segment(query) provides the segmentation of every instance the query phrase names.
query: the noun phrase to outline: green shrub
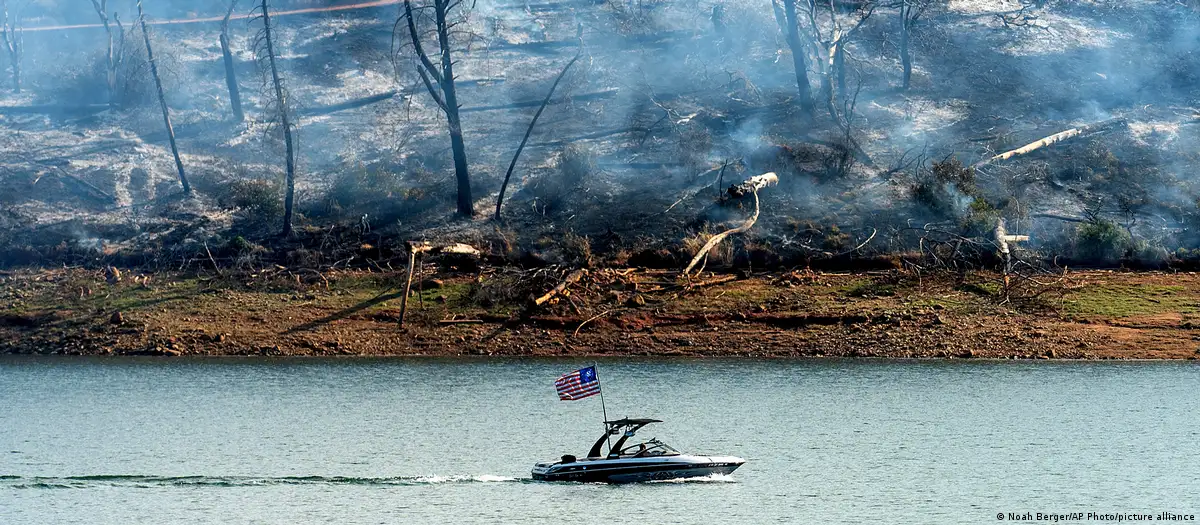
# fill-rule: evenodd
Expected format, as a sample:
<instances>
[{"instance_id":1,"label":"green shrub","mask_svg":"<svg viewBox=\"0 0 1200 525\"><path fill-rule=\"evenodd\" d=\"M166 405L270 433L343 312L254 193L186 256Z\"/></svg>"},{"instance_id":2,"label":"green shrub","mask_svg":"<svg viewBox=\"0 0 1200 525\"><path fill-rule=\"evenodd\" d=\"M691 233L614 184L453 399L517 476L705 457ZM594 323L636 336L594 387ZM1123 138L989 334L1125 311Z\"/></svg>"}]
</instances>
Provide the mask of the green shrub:
<instances>
[{"instance_id":1,"label":"green shrub","mask_svg":"<svg viewBox=\"0 0 1200 525\"><path fill-rule=\"evenodd\" d=\"M1132 247L1132 239L1128 232L1112 221L1102 220L1081 224L1077 229L1074 249L1076 258L1085 261L1109 263L1115 262L1124 257Z\"/></svg>"},{"instance_id":2,"label":"green shrub","mask_svg":"<svg viewBox=\"0 0 1200 525\"><path fill-rule=\"evenodd\" d=\"M971 237L989 236L994 231L1001 216L1000 211L986 200L980 197L975 197L969 206L966 215L959 221L964 236Z\"/></svg>"},{"instance_id":3,"label":"green shrub","mask_svg":"<svg viewBox=\"0 0 1200 525\"><path fill-rule=\"evenodd\" d=\"M971 199L969 206L974 206L976 202L982 201L982 195L976 184L974 169L964 166L956 158L941 162L936 162L927 170L921 169L910 185L910 194L915 205L939 219L962 221L965 217L962 208L962 200Z\"/></svg>"},{"instance_id":4,"label":"green shrub","mask_svg":"<svg viewBox=\"0 0 1200 525\"><path fill-rule=\"evenodd\" d=\"M241 210L250 218L261 220L270 220L283 216L283 205L280 185L277 181L261 179L232 180L223 187L218 197L218 205L224 208Z\"/></svg>"}]
</instances>

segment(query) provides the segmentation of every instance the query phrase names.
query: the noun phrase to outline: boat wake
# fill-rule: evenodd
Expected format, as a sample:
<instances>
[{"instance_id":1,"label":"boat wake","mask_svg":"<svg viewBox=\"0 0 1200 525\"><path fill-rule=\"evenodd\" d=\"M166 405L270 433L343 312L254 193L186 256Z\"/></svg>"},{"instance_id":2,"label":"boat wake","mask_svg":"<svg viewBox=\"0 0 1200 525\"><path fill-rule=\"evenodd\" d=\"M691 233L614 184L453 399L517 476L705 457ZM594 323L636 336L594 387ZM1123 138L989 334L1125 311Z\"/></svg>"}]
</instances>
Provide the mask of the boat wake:
<instances>
[{"instance_id":1,"label":"boat wake","mask_svg":"<svg viewBox=\"0 0 1200 525\"><path fill-rule=\"evenodd\" d=\"M687 483L735 483L739 482L731 474L712 474L712 475L700 477L682 478L649 481L648 483L674 483L678 484Z\"/></svg>"},{"instance_id":2,"label":"boat wake","mask_svg":"<svg viewBox=\"0 0 1200 525\"><path fill-rule=\"evenodd\" d=\"M104 475L53 477L30 477L7 475L0 475L0 489L87 489L105 487L144 488L179 487L252 487L286 485L413 486L484 483L542 483L532 479L493 475L417 476L382 477L301 476L267 477L241 476L161 476L139 475ZM737 483L732 475L715 474L711 476L658 480L647 483L683 484L688 483Z\"/></svg>"},{"instance_id":3,"label":"boat wake","mask_svg":"<svg viewBox=\"0 0 1200 525\"><path fill-rule=\"evenodd\" d=\"M503 476L490 475L468 476L411 476L389 477L295 476L273 477L233 476L159 476L137 475L106 475L55 477L28 477L0 475L0 489L84 489L102 487L154 488L161 487L246 487L284 485L350 485L373 486L413 486L447 484L528 482L532 480Z\"/></svg>"}]
</instances>

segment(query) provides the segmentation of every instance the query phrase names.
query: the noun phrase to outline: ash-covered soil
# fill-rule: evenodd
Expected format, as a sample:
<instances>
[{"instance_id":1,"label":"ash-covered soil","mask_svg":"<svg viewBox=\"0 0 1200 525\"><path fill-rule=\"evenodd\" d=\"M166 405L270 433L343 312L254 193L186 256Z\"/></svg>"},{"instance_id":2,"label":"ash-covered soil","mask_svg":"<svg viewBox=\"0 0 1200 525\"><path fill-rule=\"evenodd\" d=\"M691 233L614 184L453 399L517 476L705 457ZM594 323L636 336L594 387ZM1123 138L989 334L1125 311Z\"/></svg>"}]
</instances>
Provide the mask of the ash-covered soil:
<instances>
[{"instance_id":1,"label":"ash-covered soil","mask_svg":"<svg viewBox=\"0 0 1200 525\"><path fill-rule=\"evenodd\" d=\"M414 74L410 52L393 41L399 6L278 17L279 56L298 120L298 239L277 240L283 158L277 128L264 113L269 98L252 48L256 20L234 20L232 42L249 121L232 125L215 23L153 26L183 160L197 191L195 198L182 199L156 105L146 94L146 75L130 74L132 100L118 109L82 107L107 103L101 87L103 32L90 28L25 34L25 90L0 97L0 231L4 264L129 264L160 269L197 269L214 252L218 263L246 267L280 264L318 269L385 266L406 239L465 240L522 265L578 264L591 258L615 265L682 266L697 242L749 214L748 204L717 206L722 187L770 169L781 173L781 185L763 191L759 223L726 254L712 257L712 267L809 264L822 259L867 258L924 249L913 228L965 231L1005 218L1010 233L1032 235L1024 247L1032 258L1161 265L1192 256L1195 221L1197 24L1190 7L1151 2L1048 2L1046 8L1022 11L1018 2L954 1L936 5L913 30L913 87L900 90L896 12L878 8L848 43L848 80L837 101L850 122L852 143L821 108L811 120L798 114L794 71L769 2L589 2L480 2L462 28L468 37L454 47L476 213L471 219L454 218L454 177L444 119ZM956 157L966 165L1061 131L1112 118L1125 119L1116 131L1073 139L1028 155L978 168L970 188L945 184L930 203L920 191L930 163ZM488 220L509 161L545 91L582 42L582 58L563 81L516 168L501 222ZM1111 224L1123 232L1100 253L1078 245L1082 223ZM379 101L354 108L356 100L395 93ZM711 19L717 5L724 8L721 29ZM221 15L191 6L186 16ZM30 27L55 23L46 17L24 21Z\"/></svg>"}]
</instances>

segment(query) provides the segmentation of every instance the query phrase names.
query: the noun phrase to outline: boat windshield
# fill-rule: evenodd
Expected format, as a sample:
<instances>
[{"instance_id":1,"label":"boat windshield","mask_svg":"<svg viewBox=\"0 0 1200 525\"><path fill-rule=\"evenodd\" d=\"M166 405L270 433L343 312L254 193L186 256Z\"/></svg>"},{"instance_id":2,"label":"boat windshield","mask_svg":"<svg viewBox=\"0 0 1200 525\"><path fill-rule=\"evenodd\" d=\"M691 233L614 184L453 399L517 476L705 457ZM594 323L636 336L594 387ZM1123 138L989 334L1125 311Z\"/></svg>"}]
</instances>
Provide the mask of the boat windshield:
<instances>
[{"instance_id":1,"label":"boat windshield","mask_svg":"<svg viewBox=\"0 0 1200 525\"><path fill-rule=\"evenodd\" d=\"M671 456L681 454L675 449L663 442L653 438L648 441L627 447L621 450L620 456L625 457L642 457Z\"/></svg>"}]
</instances>

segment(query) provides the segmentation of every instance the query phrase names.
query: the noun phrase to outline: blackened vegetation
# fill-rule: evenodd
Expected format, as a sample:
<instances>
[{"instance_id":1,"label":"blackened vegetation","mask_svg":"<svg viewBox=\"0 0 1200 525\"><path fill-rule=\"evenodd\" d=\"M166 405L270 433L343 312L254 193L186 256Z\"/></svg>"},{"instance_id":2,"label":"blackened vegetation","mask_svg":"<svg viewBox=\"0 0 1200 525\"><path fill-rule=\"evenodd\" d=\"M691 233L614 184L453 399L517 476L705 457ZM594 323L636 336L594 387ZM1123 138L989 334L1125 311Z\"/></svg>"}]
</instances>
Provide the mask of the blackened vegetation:
<instances>
[{"instance_id":1,"label":"blackened vegetation","mask_svg":"<svg viewBox=\"0 0 1200 525\"><path fill-rule=\"evenodd\" d=\"M1195 184L1197 51L1195 13L1179 6L1143 6L1105 13L1071 2L1025 2L1008 13L977 13L935 2L768 0L749 2L596 1L529 4L411 0L395 10L275 18L276 10L308 6L302 2L256 2L253 27L231 1L205 16L225 17L221 25L161 27L158 39L133 36L108 1L92 1L101 26L63 72L29 71L31 49L45 65L48 43L13 38L30 18L6 14L1 29L15 92L23 86L39 107L14 98L0 114L40 114L48 106L108 105L113 111L51 112L46 124L4 119L6 153L0 168L0 253L4 264L136 264L175 269L294 267L397 270L406 240L462 241L486 249L485 262L530 269L644 266L679 271L707 242L753 214L752 194L738 189L749 177L775 171L780 185L760 194L758 222L713 249L704 267L710 270L885 269L915 273L998 270L1005 299L1033 294L1074 266L1189 267L1200 258L1200 195ZM167 161L159 133L140 122L154 101L177 123L196 200L156 189ZM253 66L244 57L249 27L262 32L254 43L266 89L242 98L237 75ZM1074 128L1082 132L1016 156L1003 154ZM494 222L473 213L496 203ZM262 130L284 148L261 147ZM1099 134L1088 123L1120 121ZM45 135L59 143L36 149Z\"/></svg>"}]
</instances>

